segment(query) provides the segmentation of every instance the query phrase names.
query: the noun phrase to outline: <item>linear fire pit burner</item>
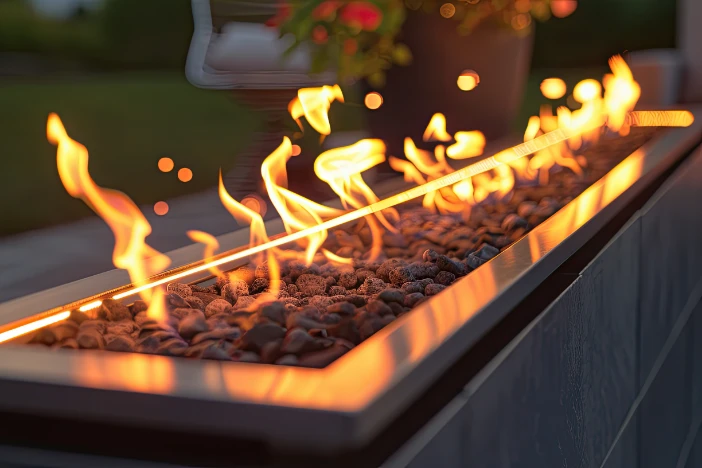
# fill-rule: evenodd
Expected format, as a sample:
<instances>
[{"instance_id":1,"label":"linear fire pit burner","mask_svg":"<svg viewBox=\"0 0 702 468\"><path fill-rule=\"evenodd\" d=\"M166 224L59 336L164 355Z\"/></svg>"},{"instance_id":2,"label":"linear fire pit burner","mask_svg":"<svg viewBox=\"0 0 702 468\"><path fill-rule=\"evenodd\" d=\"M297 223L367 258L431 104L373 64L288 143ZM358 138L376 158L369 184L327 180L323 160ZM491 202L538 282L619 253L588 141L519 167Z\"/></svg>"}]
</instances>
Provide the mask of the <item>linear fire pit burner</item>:
<instances>
[{"instance_id":1,"label":"linear fire pit burner","mask_svg":"<svg viewBox=\"0 0 702 468\"><path fill-rule=\"evenodd\" d=\"M0 411L31 419L35 415L62 420L107 423L123 427L127 439L130 427L261 441L274 447L320 452L350 450L364 446L397 417L479 339L650 184L686 154L702 137L700 109L691 109L697 120L690 127L663 130L553 215L487 263L377 333L327 367L316 369L231 362L199 361L143 354L61 350L52 351L26 346L0 346ZM124 283L124 272L111 272L0 306L0 321L7 323L33 316L49 308L80 301ZM169 254L176 265L190 265L200 257L201 249L194 246ZM224 248L241 244L248 233L239 231L220 240Z\"/></svg>"}]
</instances>

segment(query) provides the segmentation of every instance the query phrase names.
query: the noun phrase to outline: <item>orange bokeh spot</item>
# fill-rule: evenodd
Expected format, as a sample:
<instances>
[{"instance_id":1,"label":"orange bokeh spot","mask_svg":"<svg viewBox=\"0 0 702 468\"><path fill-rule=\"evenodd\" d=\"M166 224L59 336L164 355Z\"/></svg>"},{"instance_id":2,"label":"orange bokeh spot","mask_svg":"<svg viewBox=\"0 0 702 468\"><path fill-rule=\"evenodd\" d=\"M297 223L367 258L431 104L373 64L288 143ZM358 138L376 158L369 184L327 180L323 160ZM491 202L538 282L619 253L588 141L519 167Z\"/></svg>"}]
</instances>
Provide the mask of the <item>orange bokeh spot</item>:
<instances>
[{"instance_id":1,"label":"orange bokeh spot","mask_svg":"<svg viewBox=\"0 0 702 468\"><path fill-rule=\"evenodd\" d=\"M193 175L192 171L188 168L181 168L178 172L178 179L182 182L188 182L192 179Z\"/></svg>"},{"instance_id":2,"label":"orange bokeh spot","mask_svg":"<svg viewBox=\"0 0 702 468\"><path fill-rule=\"evenodd\" d=\"M158 168L163 172L170 172L174 167L174 163L172 159L167 157L164 157L159 159L158 164Z\"/></svg>"},{"instance_id":3,"label":"orange bokeh spot","mask_svg":"<svg viewBox=\"0 0 702 468\"><path fill-rule=\"evenodd\" d=\"M551 5L552 14L558 18L564 18L572 14L577 8L578 4L577 0L552 0Z\"/></svg>"},{"instance_id":4,"label":"orange bokeh spot","mask_svg":"<svg viewBox=\"0 0 702 468\"><path fill-rule=\"evenodd\" d=\"M154 204L154 211L156 215L162 216L168 213L169 209L169 205L165 202L164 201L160 201Z\"/></svg>"},{"instance_id":5,"label":"orange bokeh spot","mask_svg":"<svg viewBox=\"0 0 702 468\"><path fill-rule=\"evenodd\" d=\"M298 156L300 153L301 155L301 147L298 145L294 144L293 146L292 144L292 156Z\"/></svg>"},{"instance_id":6,"label":"orange bokeh spot","mask_svg":"<svg viewBox=\"0 0 702 468\"><path fill-rule=\"evenodd\" d=\"M376 92L370 92L365 97L364 102L367 108L373 110L378 109L383 104L383 100L382 95Z\"/></svg>"},{"instance_id":7,"label":"orange bokeh spot","mask_svg":"<svg viewBox=\"0 0 702 468\"><path fill-rule=\"evenodd\" d=\"M464 91L470 91L476 88L480 82L480 77L475 71L471 70L466 70L459 76L457 80L457 84L460 89Z\"/></svg>"},{"instance_id":8,"label":"orange bokeh spot","mask_svg":"<svg viewBox=\"0 0 702 468\"><path fill-rule=\"evenodd\" d=\"M565 95L567 91L567 87L565 83L562 79L558 78L550 78L544 80L541 84L541 91L544 96L549 99L560 99Z\"/></svg>"}]
</instances>

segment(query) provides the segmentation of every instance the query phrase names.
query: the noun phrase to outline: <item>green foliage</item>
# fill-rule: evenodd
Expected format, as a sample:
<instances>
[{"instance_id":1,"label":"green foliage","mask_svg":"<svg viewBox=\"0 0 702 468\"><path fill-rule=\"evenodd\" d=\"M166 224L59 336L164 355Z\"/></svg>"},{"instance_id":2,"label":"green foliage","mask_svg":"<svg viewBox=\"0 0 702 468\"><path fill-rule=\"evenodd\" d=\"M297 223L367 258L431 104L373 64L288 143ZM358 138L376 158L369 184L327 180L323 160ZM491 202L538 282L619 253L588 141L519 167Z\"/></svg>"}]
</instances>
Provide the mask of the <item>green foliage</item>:
<instances>
[{"instance_id":1,"label":"green foliage","mask_svg":"<svg viewBox=\"0 0 702 468\"><path fill-rule=\"evenodd\" d=\"M550 0L512 0L298 0L289 4L284 3L272 24L280 28L281 34L292 34L296 39L290 51L304 44L312 48L312 71L317 72L337 68L340 80L366 78L373 87L381 87L385 81L385 71L393 65L408 65L412 59L411 51L403 43L397 43L408 9L435 12L454 22L460 32L466 34L488 19L496 19L499 24L505 25L519 34L527 34L531 29L532 19L545 20L550 17Z\"/></svg>"}]
</instances>

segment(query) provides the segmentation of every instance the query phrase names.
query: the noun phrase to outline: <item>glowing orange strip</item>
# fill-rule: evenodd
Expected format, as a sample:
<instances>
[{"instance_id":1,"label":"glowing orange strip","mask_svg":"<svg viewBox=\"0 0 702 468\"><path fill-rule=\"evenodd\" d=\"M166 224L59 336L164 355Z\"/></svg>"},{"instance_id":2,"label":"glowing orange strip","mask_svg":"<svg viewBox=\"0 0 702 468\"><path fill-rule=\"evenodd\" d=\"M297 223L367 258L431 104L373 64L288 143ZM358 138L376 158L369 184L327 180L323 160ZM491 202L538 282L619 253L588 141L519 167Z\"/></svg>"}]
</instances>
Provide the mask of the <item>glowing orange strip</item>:
<instances>
[{"instance_id":1,"label":"glowing orange strip","mask_svg":"<svg viewBox=\"0 0 702 468\"><path fill-rule=\"evenodd\" d=\"M630 126L643 127L690 127L694 122L694 115L688 111L634 111L629 113L627 120Z\"/></svg>"},{"instance_id":2,"label":"glowing orange strip","mask_svg":"<svg viewBox=\"0 0 702 468\"><path fill-rule=\"evenodd\" d=\"M160 279L134 288L114 296L113 299L121 299L151 288L233 261L245 258L267 250L297 241L321 231L330 229L361 218L452 185L460 181L491 170L501 165L558 144L579 134L594 130L596 126L591 128L581 128L574 130L558 129L521 144L447 175L370 205L289 235L271 241ZM688 127L694 122L694 116L688 111L638 111L630 113L628 119L631 126L641 126ZM0 334L0 343L4 342L51 324L64 320L70 315L70 311L64 311L55 315L26 324ZM99 307L102 302L98 300L82 306L78 310L85 312Z\"/></svg>"},{"instance_id":3,"label":"glowing orange strip","mask_svg":"<svg viewBox=\"0 0 702 468\"><path fill-rule=\"evenodd\" d=\"M66 311L26 324L4 332L0 333L0 343L13 339L44 327L67 319L70 315L70 311Z\"/></svg>"}]
</instances>

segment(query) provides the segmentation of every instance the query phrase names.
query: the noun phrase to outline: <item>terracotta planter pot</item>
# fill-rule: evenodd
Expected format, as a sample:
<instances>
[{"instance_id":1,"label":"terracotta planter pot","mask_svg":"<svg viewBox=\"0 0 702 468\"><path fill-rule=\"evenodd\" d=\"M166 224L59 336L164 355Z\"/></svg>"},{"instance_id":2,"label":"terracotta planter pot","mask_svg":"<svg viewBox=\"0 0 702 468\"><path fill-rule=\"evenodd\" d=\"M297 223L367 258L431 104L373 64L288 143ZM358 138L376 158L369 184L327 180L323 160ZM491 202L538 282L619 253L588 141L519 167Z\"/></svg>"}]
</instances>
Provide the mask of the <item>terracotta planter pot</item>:
<instances>
[{"instance_id":1,"label":"terracotta planter pot","mask_svg":"<svg viewBox=\"0 0 702 468\"><path fill-rule=\"evenodd\" d=\"M386 86L378 90L383 95L384 103L378 110L368 112L368 122L373 136L385 140L392 154L401 156L403 138L409 136L418 141L431 117L436 111L446 115L448 131L452 133L461 130L482 130L489 140L502 136L510 131L510 126L517 114L528 75L533 43L533 34L521 36L491 24L486 24L467 36L458 34L455 21L442 18L439 14L410 13L403 28L401 40L409 46L413 54L413 63L409 66L395 66L388 70ZM465 70L473 70L480 75L480 86L469 92L459 90L456 79Z\"/></svg>"}]
</instances>

